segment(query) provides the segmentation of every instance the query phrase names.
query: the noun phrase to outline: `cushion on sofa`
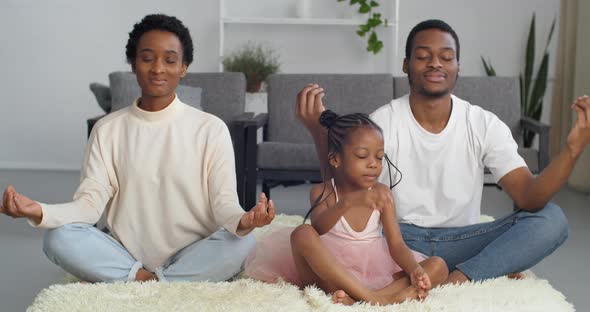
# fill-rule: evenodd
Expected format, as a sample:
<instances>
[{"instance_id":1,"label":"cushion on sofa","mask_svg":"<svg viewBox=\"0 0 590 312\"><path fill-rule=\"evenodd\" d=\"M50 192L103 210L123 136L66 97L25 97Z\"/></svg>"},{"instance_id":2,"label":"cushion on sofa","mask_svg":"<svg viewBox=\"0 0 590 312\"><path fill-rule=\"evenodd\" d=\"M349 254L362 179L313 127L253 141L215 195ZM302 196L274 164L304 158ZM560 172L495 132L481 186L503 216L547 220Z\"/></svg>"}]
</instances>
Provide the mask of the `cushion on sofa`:
<instances>
[{"instance_id":1,"label":"cushion on sofa","mask_svg":"<svg viewBox=\"0 0 590 312\"><path fill-rule=\"evenodd\" d=\"M99 105L104 111L106 113L110 113L111 111L111 94L109 86L99 83L91 83L89 87L91 91L94 95Z\"/></svg>"},{"instance_id":2,"label":"cushion on sofa","mask_svg":"<svg viewBox=\"0 0 590 312\"><path fill-rule=\"evenodd\" d=\"M296 118L294 112L295 100L299 91L309 83L317 83L327 91L323 100L326 107L340 114L359 112L370 114L376 109L390 102L393 98L393 89L392 76L388 74L273 74L267 79L268 87L268 112L269 116L268 127L268 140L278 142L303 143L314 143L308 132Z\"/></svg>"},{"instance_id":3,"label":"cushion on sofa","mask_svg":"<svg viewBox=\"0 0 590 312\"><path fill-rule=\"evenodd\" d=\"M307 170L320 170L319 162L314 144L300 143L274 142L263 142L258 144L257 163L258 168L267 169Z\"/></svg>"}]
</instances>

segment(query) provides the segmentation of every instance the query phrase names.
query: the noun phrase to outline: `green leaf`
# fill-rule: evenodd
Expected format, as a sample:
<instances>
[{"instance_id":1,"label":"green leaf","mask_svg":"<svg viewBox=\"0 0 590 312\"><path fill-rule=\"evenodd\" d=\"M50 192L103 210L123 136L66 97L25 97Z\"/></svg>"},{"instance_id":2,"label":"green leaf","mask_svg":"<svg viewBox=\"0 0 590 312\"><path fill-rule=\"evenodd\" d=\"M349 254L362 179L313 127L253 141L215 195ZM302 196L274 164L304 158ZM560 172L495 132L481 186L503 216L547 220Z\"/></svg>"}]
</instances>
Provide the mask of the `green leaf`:
<instances>
[{"instance_id":1,"label":"green leaf","mask_svg":"<svg viewBox=\"0 0 590 312\"><path fill-rule=\"evenodd\" d=\"M550 30L546 44L545 48L545 52L547 52L548 47L551 40L555 25L556 19L554 18L552 22Z\"/></svg>"},{"instance_id":2,"label":"green leaf","mask_svg":"<svg viewBox=\"0 0 590 312\"><path fill-rule=\"evenodd\" d=\"M531 21L530 28L527 41L526 52L525 64L524 83L524 89L520 90L524 93L524 98L525 108L530 105L528 100L530 92L530 84L532 79L532 75L534 63L535 55L535 15L534 12Z\"/></svg>"},{"instance_id":3,"label":"green leaf","mask_svg":"<svg viewBox=\"0 0 590 312\"><path fill-rule=\"evenodd\" d=\"M358 36L359 35L361 37L365 37L363 36L367 33L360 30L356 30L358 31L356 32Z\"/></svg>"},{"instance_id":4,"label":"green leaf","mask_svg":"<svg viewBox=\"0 0 590 312\"><path fill-rule=\"evenodd\" d=\"M382 21L379 19L371 18L367 21L367 25L371 28L375 28L380 25L381 25Z\"/></svg>"},{"instance_id":5,"label":"green leaf","mask_svg":"<svg viewBox=\"0 0 590 312\"><path fill-rule=\"evenodd\" d=\"M542 105L546 89L547 83L548 71L549 53L545 53L543 57L542 61L537 73L532 89L531 96L529 100L529 110L526 115L531 117L538 116L540 117L540 113L543 107Z\"/></svg>"},{"instance_id":6,"label":"green leaf","mask_svg":"<svg viewBox=\"0 0 590 312\"><path fill-rule=\"evenodd\" d=\"M350 4L351 6L359 2L359 0L350 0Z\"/></svg>"},{"instance_id":7,"label":"green leaf","mask_svg":"<svg viewBox=\"0 0 590 312\"><path fill-rule=\"evenodd\" d=\"M369 6L370 5L362 4L358 11L360 13L365 14L369 12L370 12L371 7Z\"/></svg>"},{"instance_id":8,"label":"green leaf","mask_svg":"<svg viewBox=\"0 0 590 312\"><path fill-rule=\"evenodd\" d=\"M487 76L496 76L496 74L495 70L492 65L490 60L489 66L488 64L483 57L482 55L481 58L484 68L485 71Z\"/></svg>"},{"instance_id":9,"label":"green leaf","mask_svg":"<svg viewBox=\"0 0 590 312\"><path fill-rule=\"evenodd\" d=\"M374 43L378 41L377 36L375 31L372 31L372 32L368 40L369 44L370 44Z\"/></svg>"},{"instance_id":10,"label":"green leaf","mask_svg":"<svg viewBox=\"0 0 590 312\"><path fill-rule=\"evenodd\" d=\"M379 52L380 52L383 47L383 42L379 40L378 40L375 45L375 49L374 49L373 53L376 54Z\"/></svg>"},{"instance_id":11,"label":"green leaf","mask_svg":"<svg viewBox=\"0 0 590 312\"><path fill-rule=\"evenodd\" d=\"M361 24L363 25L359 25L359 30L365 33L370 31L371 29L371 27L367 24Z\"/></svg>"},{"instance_id":12,"label":"green leaf","mask_svg":"<svg viewBox=\"0 0 590 312\"><path fill-rule=\"evenodd\" d=\"M370 4L371 7L378 7L379 5L379 3L375 1L371 1Z\"/></svg>"}]
</instances>

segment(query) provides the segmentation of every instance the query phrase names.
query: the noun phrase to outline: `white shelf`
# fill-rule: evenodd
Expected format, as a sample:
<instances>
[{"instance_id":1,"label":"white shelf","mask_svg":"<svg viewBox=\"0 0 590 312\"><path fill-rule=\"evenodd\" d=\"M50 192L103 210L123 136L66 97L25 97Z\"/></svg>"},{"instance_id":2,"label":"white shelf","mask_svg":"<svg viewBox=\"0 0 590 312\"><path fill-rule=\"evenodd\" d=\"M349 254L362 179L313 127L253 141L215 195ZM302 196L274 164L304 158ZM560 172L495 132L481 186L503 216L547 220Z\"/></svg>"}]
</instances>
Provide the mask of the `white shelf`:
<instances>
[{"instance_id":1,"label":"white shelf","mask_svg":"<svg viewBox=\"0 0 590 312\"><path fill-rule=\"evenodd\" d=\"M228 24L262 24L285 25L283 24L292 25L342 25L357 26L365 23L366 21L355 19L332 19L310 18L255 18L233 17L226 17L222 19L223 23ZM389 21L387 26L394 26L395 24Z\"/></svg>"},{"instance_id":2,"label":"white shelf","mask_svg":"<svg viewBox=\"0 0 590 312\"><path fill-rule=\"evenodd\" d=\"M219 48L218 52L219 64L219 70L223 71L222 61L224 56L226 28L230 29L232 25L309 25L321 27L322 26L342 26L346 27L353 26L358 26L366 23L366 20L358 18L307 18L285 17L239 17L226 15L226 0L219 0L219 17L218 21L219 27ZM381 52L387 54L388 66L391 73L396 73L396 64L392 61L397 59L397 51L396 47L398 43L399 31L399 0L393 0L391 7L391 11L386 25L389 30L389 51Z\"/></svg>"}]
</instances>

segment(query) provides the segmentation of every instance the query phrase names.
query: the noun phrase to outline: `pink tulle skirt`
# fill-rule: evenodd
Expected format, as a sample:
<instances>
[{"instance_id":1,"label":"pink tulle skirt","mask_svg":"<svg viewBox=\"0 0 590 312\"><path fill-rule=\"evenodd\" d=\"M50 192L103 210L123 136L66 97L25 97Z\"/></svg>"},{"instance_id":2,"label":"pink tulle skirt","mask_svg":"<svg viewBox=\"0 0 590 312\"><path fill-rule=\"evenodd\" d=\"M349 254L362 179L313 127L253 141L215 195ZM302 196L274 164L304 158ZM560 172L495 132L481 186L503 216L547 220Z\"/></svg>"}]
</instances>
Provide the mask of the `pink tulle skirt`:
<instances>
[{"instance_id":1,"label":"pink tulle skirt","mask_svg":"<svg viewBox=\"0 0 590 312\"><path fill-rule=\"evenodd\" d=\"M386 241L383 237L364 240L353 240L336 235L332 232L328 232L320 237L327 249L344 269L353 275L362 283L372 289L379 289L393 282L393 275L402 269L391 258ZM258 242L256 248L250 253L245 262L245 276L271 283L275 283L280 279L298 286L303 286L296 269L291 250L290 237L293 227L286 227L273 232ZM420 253L413 251L415 259L419 262L427 258Z\"/></svg>"}]
</instances>

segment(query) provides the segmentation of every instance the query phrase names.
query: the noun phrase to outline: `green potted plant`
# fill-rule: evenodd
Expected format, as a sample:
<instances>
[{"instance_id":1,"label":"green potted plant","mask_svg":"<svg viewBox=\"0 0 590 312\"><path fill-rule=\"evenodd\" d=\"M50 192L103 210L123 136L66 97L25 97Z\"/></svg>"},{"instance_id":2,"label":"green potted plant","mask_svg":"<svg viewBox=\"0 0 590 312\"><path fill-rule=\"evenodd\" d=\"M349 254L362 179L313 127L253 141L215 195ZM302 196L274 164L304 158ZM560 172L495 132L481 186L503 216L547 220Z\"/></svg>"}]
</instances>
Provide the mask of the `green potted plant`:
<instances>
[{"instance_id":1,"label":"green potted plant","mask_svg":"<svg viewBox=\"0 0 590 312\"><path fill-rule=\"evenodd\" d=\"M242 72L246 76L247 86L247 92L259 92L263 81L265 81L268 76L279 71L280 65L277 54L274 50L259 43L248 42L238 50L223 59L224 72Z\"/></svg>"},{"instance_id":2,"label":"green potted plant","mask_svg":"<svg viewBox=\"0 0 590 312\"><path fill-rule=\"evenodd\" d=\"M533 75L533 68L535 61L535 15L533 12L527 39L524 75L520 74L519 78L520 86L520 90L521 108L523 116L530 117L538 121L541 117L543 106L543 100L547 86L548 76L548 71L549 55L548 48L555 26L555 19L553 20L545 46L543 53L543 57L535 75ZM530 131L525 130L523 134L523 143L524 147L528 147L532 146L535 133ZM485 71L488 76L496 76L496 72L490 61L486 62L482 55L481 59Z\"/></svg>"}]
</instances>

